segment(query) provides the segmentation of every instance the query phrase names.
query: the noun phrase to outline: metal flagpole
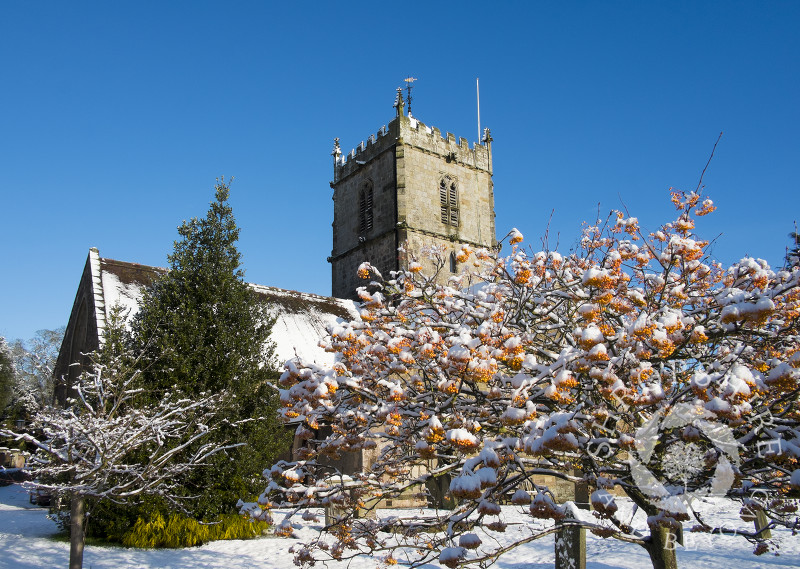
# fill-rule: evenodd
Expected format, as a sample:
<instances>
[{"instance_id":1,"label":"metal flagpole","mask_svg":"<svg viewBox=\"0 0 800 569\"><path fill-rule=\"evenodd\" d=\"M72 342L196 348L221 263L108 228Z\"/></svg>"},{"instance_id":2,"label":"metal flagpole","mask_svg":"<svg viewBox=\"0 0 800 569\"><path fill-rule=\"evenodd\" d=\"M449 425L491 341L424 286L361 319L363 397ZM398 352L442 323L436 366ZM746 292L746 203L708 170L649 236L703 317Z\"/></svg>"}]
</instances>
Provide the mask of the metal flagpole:
<instances>
[{"instance_id":1,"label":"metal flagpole","mask_svg":"<svg viewBox=\"0 0 800 569\"><path fill-rule=\"evenodd\" d=\"M481 132L480 111L480 107L479 84L479 78L476 78L476 82L477 104L477 110L478 132L478 143L482 142L481 141Z\"/></svg>"}]
</instances>

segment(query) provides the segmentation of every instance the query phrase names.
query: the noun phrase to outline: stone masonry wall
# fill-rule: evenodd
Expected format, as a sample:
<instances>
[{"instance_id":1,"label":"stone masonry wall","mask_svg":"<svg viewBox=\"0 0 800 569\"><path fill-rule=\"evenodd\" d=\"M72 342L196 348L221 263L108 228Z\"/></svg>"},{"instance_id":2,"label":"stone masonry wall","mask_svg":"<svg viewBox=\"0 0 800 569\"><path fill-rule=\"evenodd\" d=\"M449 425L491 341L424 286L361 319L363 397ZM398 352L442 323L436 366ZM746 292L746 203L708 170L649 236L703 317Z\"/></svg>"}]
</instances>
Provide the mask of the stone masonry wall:
<instances>
[{"instance_id":1,"label":"stone masonry wall","mask_svg":"<svg viewBox=\"0 0 800 569\"><path fill-rule=\"evenodd\" d=\"M462 243L489 248L495 245L494 205L489 146L475 144L472 149L463 137L457 143L455 136L448 132L445 139L437 128L430 128L415 119L400 117L400 144L397 151L398 192L398 220L405 230L409 255L422 263L425 274L431 274L435 269L433 260L421 253L425 247L438 246L442 252L439 281L445 283L452 274L449 259L450 252L457 253ZM458 226L441 221L440 182L445 175L456 181L458 189ZM461 270L457 265L455 274Z\"/></svg>"},{"instance_id":2,"label":"stone masonry wall","mask_svg":"<svg viewBox=\"0 0 800 569\"><path fill-rule=\"evenodd\" d=\"M339 166L335 166L333 189L334 210L332 262L332 296L342 298L355 298L355 288L364 284L356 275L357 267L367 259L388 276L388 272L397 269L395 169L395 138L387 134L370 143ZM372 228L366 231L360 231L360 194L366 183L372 187Z\"/></svg>"},{"instance_id":3,"label":"stone masonry wall","mask_svg":"<svg viewBox=\"0 0 800 569\"><path fill-rule=\"evenodd\" d=\"M358 266L367 259L388 279L390 271L396 270L398 257L395 232L393 231L358 246L347 255L331 264L332 270L333 296L339 298L356 298L355 292L357 287L369 285L369 281L360 279L357 274Z\"/></svg>"},{"instance_id":4,"label":"stone masonry wall","mask_svg":"<svg viewBox=\"0 0 800 569\"><path fill-rule=\"evenodd\" d=\"M476 144L470 149L466 139L461 138L457 144L454 134L448 133L445 139L437 128L430 128L415 119L399 116L399 131L401 147L397 150L398 206L398 221L407 225L410 229L449 239L455 242L464 242L491 248L495 243L494 204L489 146ZM445 175L456 181L458 189L459 223L455 226L441 222L440 182Z\"/></svg>"},{"instance_id":5,"label":"stone masonry wall","mask_svg":"<svg viewBox=\"0 0 800 569\"><path fill-rule=\"evenodd\" d=\"M449 132L444 138L438 128L426 126L415 118L401 115L345 156L340 156L337 145L334 155L334 210L332 262L332 293L334 297L355 298L355 288L364 284L356 275L357 268L364 261L372 262L388 279L390 270L405 268L408 256L421 260L429 273L433 267L420 253L422 247L435 244L445 248L445 261L451 251L457 252L462 243L483 247L495 247L494 202L490 143L469 145L465 138L458 139ZM458 225L441 222L440 182L445 175L456 181L458 189ZM373 227L366 232L360 228L360 194L366 183L373 187ZM407 239L409 255L398 256L396 247ZM441 273L444 281L451 275L448 262Z\"/></svg>"}]
</instances>

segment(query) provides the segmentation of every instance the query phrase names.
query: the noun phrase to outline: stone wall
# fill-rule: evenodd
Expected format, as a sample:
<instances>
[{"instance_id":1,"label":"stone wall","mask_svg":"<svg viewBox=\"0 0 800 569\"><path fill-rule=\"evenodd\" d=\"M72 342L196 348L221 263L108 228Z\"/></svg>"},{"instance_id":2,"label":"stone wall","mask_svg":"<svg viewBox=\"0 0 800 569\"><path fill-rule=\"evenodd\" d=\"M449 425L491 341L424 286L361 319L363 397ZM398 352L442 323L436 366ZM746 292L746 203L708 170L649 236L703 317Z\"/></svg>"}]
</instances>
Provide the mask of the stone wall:
<instances>
[{"instance_id":1,"label":"stone wall","mask_svg":"<svg viewBox=\"0 0 800 569\"><path fill-rule=\"evenodd\" d=\"M470 147L466 139L447 133L444 138L438 128L427 126L416 119L399 113L395 119L344 157L337 144L334 151L334 179L332 183L334 206L332 265L332 296L356 299L355 288L364 284L356 275L357 267L368 260L388 278L390 271L405 268L410 257L420 260L429 274L434 265L421 253L424 246L436 245L441 247L446 261L451 251L457 253L462 243L480 247L494 247L496 242L490 141ZM454 224L442 221L440 183L444 176L456 182L458 193L458 222ZM361 193L366 188L372 188L372 226L366 230L361 225ZM444 281L452 274L447 261L441 276ZM408 254L398 255L397 247L407 242Z\"/></svg>"},{"instance_id":2,"label":"stone wall","mask_svg":"<svg viewBox=\"0 0 800 569\"><path fill-rule=\"evenodd\" d=\"M397 237L395 231L390 231L370 241L358 245L352 249L345 255L331 263L332 275L332 296L339 298L356 298L355 291L357 287L369 285L369 281L360 279L357 274L357 269L362 262L368 260L388 279L390 271L398 269Z\"/></svg>"},{"instance_id":3,"label":"stone wall","mask_svg":"<svg viewBox=\"0 0 800 569\"><path fill-rule=\"evenodd\" d=\"M86 262L81 278L54 369L55 386L54 391L54 398L59 405L64 405L72 387L76 382L84 366L88 364L87 354L99 348L99 337L95 304L95 288L98 284L97 279L93 273L92 264L99 265L99 257L96 249L92 249Z\"/></svg>"},{"instance_id":4,"label":"stone wall","mask_svg":"<svg viewBox=\"0 0 800 569\"><path fill-rule=\"evenodd\" d=\"M398 203L398 222L406 224L410 230L455 242L491 247L495 245L494 204L490 165L490 147L477 144L471 149L463 137L458 144L450 132L444 140L437 128L430 128L414 119L400 117L400 148L397 153ZM458 189L458 202L459 220L456 226L441 221L440 182L445 175L455 181Z\"/></svg>"},{"instance_id":5,"label":"stone wall","mask_svg":"<svg viewBox=\"0 0 800 569\"><path fill-rule=\"evenodd\" d=\"M388 133L377 137L370 137L369 143L352 152L348 160L343 160L334 165L333 199L334 203L333 246L330 260L332 265L332 296L340 298L355 298L355 288L364 284L356 274L358 266L367 259L388 276L389 271L397 270L396 200L395 161L394 151L396 137ZM361 191L368 187L372 190L372 227L364 231L361 225Z\"/></svg>"}]
</instances>

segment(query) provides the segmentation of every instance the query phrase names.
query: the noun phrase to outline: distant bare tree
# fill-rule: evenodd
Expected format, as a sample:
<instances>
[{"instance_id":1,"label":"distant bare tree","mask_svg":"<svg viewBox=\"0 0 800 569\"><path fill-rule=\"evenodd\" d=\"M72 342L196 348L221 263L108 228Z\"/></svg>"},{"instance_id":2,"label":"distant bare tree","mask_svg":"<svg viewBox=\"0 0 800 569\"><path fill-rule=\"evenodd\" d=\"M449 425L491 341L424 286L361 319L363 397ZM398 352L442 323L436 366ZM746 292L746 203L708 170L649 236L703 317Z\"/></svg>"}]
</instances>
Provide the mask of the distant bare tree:
<instances>
[{"instance_id":1,"label":"distant bare tree","mask_svg":"<svg viewBox=\"0 0 800 569\"><path fill-rule=\"evenodd\" d=\"M24 341L19 339L12 342L9 347L15 368L15 382L12 392L10 417L15 418L22 418L27 420L35 414L37 410L50 403L53 395L54 380L53 373L59 350L63 339L65 328L61 327L53 330L47 329L38 330L33 338Z\"/></svg>"}]
</instances>

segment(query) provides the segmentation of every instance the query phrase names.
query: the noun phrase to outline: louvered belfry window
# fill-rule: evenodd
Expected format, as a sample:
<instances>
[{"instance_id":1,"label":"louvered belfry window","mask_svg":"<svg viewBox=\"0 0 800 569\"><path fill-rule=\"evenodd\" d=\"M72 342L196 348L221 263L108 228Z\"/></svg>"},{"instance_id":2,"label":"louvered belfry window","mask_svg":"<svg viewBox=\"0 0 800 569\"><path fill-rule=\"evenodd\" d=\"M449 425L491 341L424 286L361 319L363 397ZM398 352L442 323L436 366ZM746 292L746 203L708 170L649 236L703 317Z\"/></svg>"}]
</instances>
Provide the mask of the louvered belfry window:
<instances>
[{"instance_id":1,"label":"louvered belfry window","mask_svg":"<svg viewBox=\"0 0 800 569\"><path fill-rule=\"evenodd\" d=\"M362 234L371 230L373 226L373 188L370 182L365 183L360 192L359 203L359 230Z\"/></svg>"},{"instance_id":2,"label":"louvered belfry window","mask_svg":"<svg viewBox=\"0 0 800 569\"><path fill-rule=\"evenodd\" d=\"M449 175L444 175L440 181L440 195L441 217L441 222L447 225L458 226L459 222L458 199L458 190L457 181Z\"/></svg>"}]
</instances>

